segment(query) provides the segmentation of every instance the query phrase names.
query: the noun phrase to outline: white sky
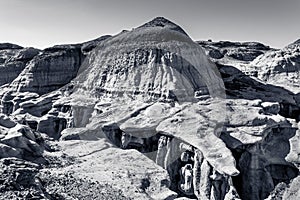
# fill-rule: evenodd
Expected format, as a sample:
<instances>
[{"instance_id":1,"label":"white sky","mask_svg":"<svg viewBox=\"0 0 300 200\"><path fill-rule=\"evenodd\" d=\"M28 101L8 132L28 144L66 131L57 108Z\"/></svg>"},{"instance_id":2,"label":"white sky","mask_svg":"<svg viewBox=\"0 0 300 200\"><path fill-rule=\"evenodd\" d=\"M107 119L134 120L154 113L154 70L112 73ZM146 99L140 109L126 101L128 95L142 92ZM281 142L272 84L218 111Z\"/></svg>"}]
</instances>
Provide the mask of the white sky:
<instances>
[{"instance_id":1,"label":"white sky","mask_svg":"<svg viewBox=\"0 0 300 200\"><path fill-rule=\"evenodd\" d=\"M258 41L270 46L280 48L300 38L300 28L299 24L300 14L300 0L106 0L0 0L0 42L9 42L18 44L22 46L30 46L41 48L52 46L56 44L71 43L77 43L93 39L105 34L115 34L124 29L130 29L138 26L158 16L163 16L179 25L195 40L204 40L211 39L216 41L220 40L243 41Z\"/></svg>"}]
</instances>

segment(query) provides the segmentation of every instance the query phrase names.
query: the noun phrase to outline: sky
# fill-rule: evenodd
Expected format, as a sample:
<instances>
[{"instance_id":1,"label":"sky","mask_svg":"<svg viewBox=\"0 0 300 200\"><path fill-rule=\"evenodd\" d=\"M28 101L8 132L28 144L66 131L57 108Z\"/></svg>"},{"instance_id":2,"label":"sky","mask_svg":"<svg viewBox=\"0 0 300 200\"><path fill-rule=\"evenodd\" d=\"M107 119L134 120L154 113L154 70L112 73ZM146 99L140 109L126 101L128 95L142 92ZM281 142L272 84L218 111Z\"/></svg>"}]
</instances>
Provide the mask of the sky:
<instances>
[{"instance_id":1,"label":"sky","mask_svg":"<svg viewBox=\"0 0 300 200\"><path fill-rule=\"evenodd\" d=\"M0 43L7 42L18 44L27 47L31 46L42 49L57 44L78 43L94 39L107 34L113 35L118 33L123 30L130 30L143 24L158 16L162 16L177 24L183 28L193 40L206 40L211 39L214 41L224 40L235 41L258 41L275 48L281 48L295 41L300 38L300 0L105 0L0 0Z\"/></svg>"}]
</instances>

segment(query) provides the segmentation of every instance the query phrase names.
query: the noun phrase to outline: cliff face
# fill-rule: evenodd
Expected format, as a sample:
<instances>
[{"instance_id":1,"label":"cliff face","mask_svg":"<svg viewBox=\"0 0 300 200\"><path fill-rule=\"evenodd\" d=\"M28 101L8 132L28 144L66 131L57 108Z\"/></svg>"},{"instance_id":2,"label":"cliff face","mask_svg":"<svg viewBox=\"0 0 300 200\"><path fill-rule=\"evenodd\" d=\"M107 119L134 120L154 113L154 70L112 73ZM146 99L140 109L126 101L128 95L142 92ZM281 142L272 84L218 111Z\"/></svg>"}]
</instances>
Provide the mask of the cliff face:
<instances>
[{"instance_id":1,"label":"cliff face","mask_svg":"<svg viewBox=\"0 0 300 200\"><path fill-rule=\"evenodd\" d=\"M42 50L21 47L10 44L0 44L1 84L0 149L0 164L4 170L0 177L0 190L4 197L16 197L19 193L25 198L37 197L46 199L71 197L75 198L84 197L103 199L174 199L178 197L194 199L236 199L255 200L298 197L299 175L300 154L299 141L300 100L299 95L299 63L298 54L299 46L296 42L280 50L276 50L259 43L217 42L207 41L193 42L182 28L163 18L159 17L131 31L126 31L114 36L104 36L86 43L69 45L59 45ZM77 189L69 189L68 183L76 184ZM56 185L53 180L58 181L61 186ZM86 189L93 188L97 193Z\"/></svg>"},{"instance_id":2,"label":"cliff face","mask_svg":"<svg viewBox=\"0 0 300 200\"><path fill-rule=\"evenodd\" d=\"M83 58L80 48L71 46L68 48L49 48L45 50L42 54L35 57L30 62L26 67L10 85L11 90L21 92L25 91L34 92L40 94L44 94L55 90L63 86L71 81L75 77L80 66Z\"/></svg>"},{"instance_id":3,"label":"cliff face","mask_svg":"<svg viewBox=\"0 0 300 200\"><path fill-rule=\"evenodd\" d=\"M0 85L5 85L3 84L11 83L24 69L27 63L35 56L39 54L40 50L32 48L24 48L11 44L2 45L0 47Z\"/></svg>"},{"instance_id":4,"label":"cliff face","mask_svg":"<svg viewBox=\"0 0 300 200\"><path fill-rule=\"evenodd\" d=\"M0 67L2 78L0 76L0 83L1 85L9 83L9 91L14 92L32 92L40 94L45 94L53 91L69 83L72 79L76 77L78 70L87 54L100 43L111 36L103 36L94 40L80 44L58 45L42 50L31 48L24 48L11 44L2 44L0 48Z\"/></svg>"}]
</instances>

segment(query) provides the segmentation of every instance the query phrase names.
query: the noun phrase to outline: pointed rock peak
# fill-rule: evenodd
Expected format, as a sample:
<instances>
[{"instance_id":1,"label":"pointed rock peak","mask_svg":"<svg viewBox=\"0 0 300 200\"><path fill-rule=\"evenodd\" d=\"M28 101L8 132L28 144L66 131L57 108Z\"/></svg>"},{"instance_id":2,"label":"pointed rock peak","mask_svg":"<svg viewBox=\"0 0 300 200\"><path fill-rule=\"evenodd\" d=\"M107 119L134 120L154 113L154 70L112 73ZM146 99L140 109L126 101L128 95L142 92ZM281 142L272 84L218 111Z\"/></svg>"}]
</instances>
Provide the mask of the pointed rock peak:
<instances>
[{"instance_id":1,"label":"pointed rock peak","mask_svg":"<svg viewBox=\"0 0 300 200\"><path fill-rule=\"evenodd\" d=\"M300 39L299 39L294 42L286 46L289 48L289 47L292 48L296 47L300 47Z\"/></svg>"},{"instance_id":2,"label":"pointed rock peak","mask_svg":"<svg viewBox=\"0 0 300 200\"><path fill-rule=\"evenodd\" d=\"M148 25L149 26L160 26L173 25L177 26L177 25L167 19L163 17L157 17L152 20L143 25L144 26Z\"/></svg>"},{"instance_id":3,"label":"pointed rock peak","mask_svg":"<svg viewBox=\"0 0 300 200\"><path fill-rule=\"evenodd\" d=\"M188 34L181 28L181 27L174 23L163 17L157 17L152 20L137 28L141 28L156 27L164 27L172 30L177 31L186 35Z\"/></svg>"},{"instance_id":4,"label":"pointed rock peak","mask_svg":"<svg viewBox=\"0 0 300 200\"><path fill-rule=\"evenodd\" d=\"M295 44L300 45L300 39L296 40L296 41L292 43L292 45Z\"/></svg>"}]
</instances>

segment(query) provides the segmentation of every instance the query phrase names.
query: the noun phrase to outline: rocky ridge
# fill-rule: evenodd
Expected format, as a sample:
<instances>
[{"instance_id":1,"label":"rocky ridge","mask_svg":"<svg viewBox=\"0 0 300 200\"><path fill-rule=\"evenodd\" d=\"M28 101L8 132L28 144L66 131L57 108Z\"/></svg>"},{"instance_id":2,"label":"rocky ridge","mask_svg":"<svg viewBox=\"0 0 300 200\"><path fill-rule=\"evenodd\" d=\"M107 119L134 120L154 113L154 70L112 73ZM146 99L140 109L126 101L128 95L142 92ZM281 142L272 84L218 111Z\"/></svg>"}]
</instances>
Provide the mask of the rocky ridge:
<instances>
[{"instance_id":1,"label":"rocky ridge","mask_svg":"<svg viewBox=\"0 0 300 200\"><path fill-rule=\"evenodd\" d=\"M299 142L300 98L298 89L299 73L297 56L298 42L279 50L273 49L262 44L253 42L243 43L202 41L195 44L179 26L163 18L157 18L131 31L123 32L115 36L105 36L87 43L71 45L59 45L32 53L33 49L6 44L0 45L0 56L11 79L4 81L1 91L0 142L0 159L3 171L0 181L1 198L38 198L53 199L57 198L134 199L249 199L298 199L300 194L298 187L300 156ZM22 56L24 60L23 67L17 74L7 67L9 63ZM55 183L61 183L63 187L58 187ZM70 183L75 186L70 189ZM95 194L95 190L102 192ZM19 56L21 49L23 54Z\"/></svg>"}]
</instances>

